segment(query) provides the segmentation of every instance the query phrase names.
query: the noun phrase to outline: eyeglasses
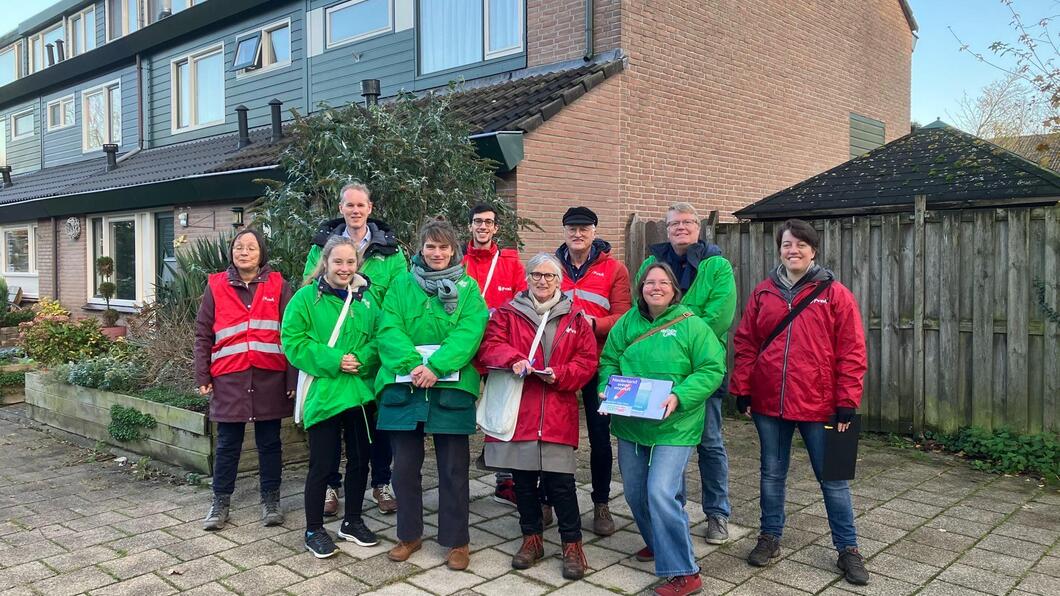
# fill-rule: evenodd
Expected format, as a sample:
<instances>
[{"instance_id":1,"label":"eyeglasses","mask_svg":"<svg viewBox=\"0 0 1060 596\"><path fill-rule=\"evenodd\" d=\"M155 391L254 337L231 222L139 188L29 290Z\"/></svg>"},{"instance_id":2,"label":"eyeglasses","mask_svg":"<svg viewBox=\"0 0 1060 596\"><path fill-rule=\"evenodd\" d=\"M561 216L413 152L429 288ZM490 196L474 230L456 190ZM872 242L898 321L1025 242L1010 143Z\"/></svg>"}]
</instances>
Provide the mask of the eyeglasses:
<instances>
[{"instance_id":1,"label":"eyeglasses","mask_svg":"<svg viewBox=\"0 0 1060 596\"><path fill-rule=\"evenodd\" d=\"M549 282L553 281L559 277L559 275L555 273L530 272L529 277L534 281L540 281L543 279Z\"/></svg>"},{"instance_id":2,"label":"eyeglasses","mask_svg":"<svg viewBox=\"0 0 1060 596\"><path fill-rule=\"evenodd\" d=\"M476 218L472 219L473 226L493 226L497 221L493 219L489 219Z\"/></svg>"},{"instance_id":3,"label":"eyeglasses","mask_svg":"<svg viewBox=\"0 0 1060 596\"><path fill-rule=\"evenodd\" d=\"M645 281L644 284L645 287L656 287L665 288L672 287L673 283L668 280L660 280L658 281L652 280L650 281Z\"/></svg>"},{"instance_id":4,"label":"eyeglasses","mask_svg":"<svg viewBox=\"0 0 1060 596\"><path fill-rule=\"evenodd\" d=\"M699 225L699 222L695 220L677 220L666 223L666 227L669 229L673 229L678 227L682 227L689 228Z\"/></svg>"}]
</instances>

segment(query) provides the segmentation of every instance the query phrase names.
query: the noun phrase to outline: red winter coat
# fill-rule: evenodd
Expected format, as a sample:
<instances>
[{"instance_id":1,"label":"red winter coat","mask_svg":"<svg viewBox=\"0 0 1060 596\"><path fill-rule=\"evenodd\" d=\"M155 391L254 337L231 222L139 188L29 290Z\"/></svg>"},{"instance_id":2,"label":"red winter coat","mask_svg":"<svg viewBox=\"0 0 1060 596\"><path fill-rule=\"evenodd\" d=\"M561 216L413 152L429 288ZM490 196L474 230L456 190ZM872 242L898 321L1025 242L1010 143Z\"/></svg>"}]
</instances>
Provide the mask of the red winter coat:
<instances>
[{"instance_id":1,"label":"red winter coat","mask_svg":"<svg viewBox=\"0 0 1060 596\"><path fill-rule=\"evenodd\" d=\"M834 277L830 271L819 269L810 273L794 287L795 297L780 284L776 271L753 290L734 338L735 364L730 383L730 394L751 397L752 412L797 421L829 421L838 407L858 408L862 396L864 375L867 369L865 339L858 306L851 292L836 280L759 354L761 343L786 315L790 305L797 304L819 284Z\"/></svg>"},{"instance_id":2,"label":"red winter coat","mask_svg":"<svg viewBox=\"0 0 1060 596\"><path fill-rule=\"evenodd\" d=\"M499 248L496 242L491 243L490 249L476 249L470 241L467 246L463 261L467 274L475 280L481 290L486 281L494 256L499 254L493 276L490 282L490 287L485 290L484 299L490 312L513 299L517 293L527 289L526 273L516 250Z\"/></svg>"},{"instance_id":3,"label":"red winter coat","mask_svg":"<svg viewBox=\"0 0 1060 596\"><path fill-rule=\"evenodd\" d=\"M625 265L610 256L611 246L605 241L596 238L593 243L589 260L582 271L575 271L571 263L567 246L562 244L556 251L556 255L565 268L565 273L561 288L564 293L573 298L574 304L595 319L594 331L597 339L598 352L601 351L611 329L620 317L630 310L632 303L629 273Z\"/></svg>"},{"instance_id":4,"label":"red winter coat","mask_svg":"<svg viewBox=\"0 0 1060 596\"><path fill-rule=\"evenodd\" d=\"M525 378L516 429L511 441L542 441L577 447L579 434L579 412L582 405L577 393L595 373L597 368L596 347L591 325L579 309L565 297L553 310L549 320L558 320L549 361L544 363L544 338L535 355L535 368L541 369L551 365L556 377L555 384L548 384L532 373ZM531 320L528 313L533 312L525 293L521 293L516 299L498 308L489 321L475 363L480 367L510 368L518 361L526 358L537 330L537 323ZM498 441L492 437L486 436L485 441Z\"/></svg>"}]
</instances>

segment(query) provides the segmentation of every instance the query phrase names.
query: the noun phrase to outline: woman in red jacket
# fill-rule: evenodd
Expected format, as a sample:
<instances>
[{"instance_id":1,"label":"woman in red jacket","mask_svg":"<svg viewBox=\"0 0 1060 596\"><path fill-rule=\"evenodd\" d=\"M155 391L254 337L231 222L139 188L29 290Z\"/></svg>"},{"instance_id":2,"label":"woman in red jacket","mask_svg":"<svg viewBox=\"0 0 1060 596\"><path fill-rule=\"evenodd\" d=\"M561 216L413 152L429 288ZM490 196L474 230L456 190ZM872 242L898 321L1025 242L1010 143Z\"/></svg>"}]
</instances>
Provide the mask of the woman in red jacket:
<instances>
[{"instance_id":1,"label":"woman in red jacket","mask_svg":"<svg viewBox=\"0 0 1060 596\"><path fill-rule=\"evenodd\" d=\"M784 523L784 490L790 460L791 440L796 426L803 438L815 474L822 489L833 542L839 554L837 565L851 584L867 584L868 574L858 548L848 481L822 481L825 445L825 424L834 420L840 432L847 430L861 399L866 362L865 340L858 306L852 293L835 279L833 273L815 264L819 236L809 223L796 219L786 221L775 233L781 264L753 290L734 338L735 364L729 392L736 397L739 411L753 417L761 444L760 483L761 529L756 547L750 552L748 563L763 567L780 554L780 540ZM781 328L786 316L806 300L806 307Z\"/></svg>"},{"instance_id":2,"label":"woman in red jacket","mask_svg":"<svg viewBox=\"0 0 1060 596\"><path fill-rule=\"evenodd\" d=\"M581 525L575 486L575 450L578 446L580 401L576 392L596 373L596 344L592 326L584 315L560 289L563 273L562 266L554 256L541 252L527 263L529 288L495 311L488 324L477 357L478 366L508 370L524 379L515 432L508 442L487 436L484 452L485 462L491 468L512 469L523 543L511 562L515 569L527 569L544 556L542 535L543 527L538 477L549 502L555 508L563 549L563 576L568 579L581 579L587 566L581 543ZM530 353L539 329L541 336L535 349Z\"/></svg>"}]
</instances>

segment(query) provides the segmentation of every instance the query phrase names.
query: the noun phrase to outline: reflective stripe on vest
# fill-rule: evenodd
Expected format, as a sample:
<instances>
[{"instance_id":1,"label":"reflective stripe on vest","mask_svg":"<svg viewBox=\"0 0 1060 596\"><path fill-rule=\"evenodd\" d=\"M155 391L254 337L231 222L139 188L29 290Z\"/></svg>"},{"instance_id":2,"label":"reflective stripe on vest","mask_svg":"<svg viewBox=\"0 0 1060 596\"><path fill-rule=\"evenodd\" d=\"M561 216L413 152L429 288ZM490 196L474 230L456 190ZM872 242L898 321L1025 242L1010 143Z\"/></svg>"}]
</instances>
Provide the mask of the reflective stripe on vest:
<instances>
[{"instance_id":1,"label":"reflective stripe on vest","mask_svg":"<svg viewBox=\"0 0 1060 596\"><path fill-rule=\"evenodd\" d=\"M259 342L246 342L242 343L234 344L222 348L211 355L211 363L219 359L252 350L265 353L282 354L282 348L279 344Z\"/></svg>"},{"instance_id":2,"label":"reflective stripe on vest","mask_svg":"<svg viewBox=\"0 0 1060 596\"><path fill-rule=\"evenodd\" d=\"M214 300L214 329L215 339L211 355L211 375L215 377L252 368L280 371L285 370L287 366L280 340L280 302L283 291L283 281L278 273L273 272L257 286L251 304L247 305L236 293L225 271L210 276L209 283Z\"/></svg>"},{"instance_id":3,"label":"reflective stripe on vest","mask_svg":"<svg viewBox=\"0 0 1060 596\"><path fill-rule=\"evenodd\" d=\"M609 299L602 295L584 290L580 289L566 290L564 294L572 299L577 298L597 305L609 311L611 307Z\"/></svg>"},{"instance_id":4,"label":"reflective stripe on vest","mask_svg":"<svg viewBox=\"0 0 1060 596\"><path fill-rule=\"evenodd\" d=\"M251 319L248 326L252 329L259 329L279 331L280 329L280 324L278 321L258 319Z\"/></svg>"},{"instance_id":5,"label":"reflective stripe on vest","mask_svg":"<svg viewBox=\"0 0 1060 596\"><path fill-rule=\"evenodd\" d=\"M248 330L248 322L244 322L239 324L218 330L215 334L215 344L220 342L220 341L236 334L244 332Z\"/></svg>"}]
</instances>

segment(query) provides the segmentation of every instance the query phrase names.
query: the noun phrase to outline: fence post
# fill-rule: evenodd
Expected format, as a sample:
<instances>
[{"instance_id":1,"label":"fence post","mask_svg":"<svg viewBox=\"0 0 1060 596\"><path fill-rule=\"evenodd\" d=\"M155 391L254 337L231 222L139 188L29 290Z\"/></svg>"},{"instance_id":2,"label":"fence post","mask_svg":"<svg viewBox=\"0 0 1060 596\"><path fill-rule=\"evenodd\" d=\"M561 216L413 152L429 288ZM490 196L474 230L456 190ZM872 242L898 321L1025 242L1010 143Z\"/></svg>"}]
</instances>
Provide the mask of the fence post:
<instances>
[{"instance_id":1,"label":"fence post","mask_svg":"<svg viewBox=\"0 0 1060 596\"><path fill-rule=\"evenodd\" d=\"M716 226L719 218L719 212L716 210L711 210L708 215L707 219L701 224L701 239L708 244L715 243Z\"/></svg>"},{"instance_id":2,"label":"fence post","mask_svg":"<svg viewBox=\"0 0 1060 596\"><path fill-rule=\"evenodd\" d=\"M626 226L626 255L627 269L634 270L633 268L638 266L643 259L645 250L644 241L646 230L638 215L634 212L630 216Z\"/></svg>"},{"instance_id":3,"label":"fence post","mask_svg":"<svg viewBox=\"0 0 1060 596\"><path fill-rule=\"evenodd\" d=\"M926 195L916 195L914 199L914 277L913 281L914 323L914 343L913 368L914 380L913 403L913 418L912 422L914 438L921 436L924 430L925 410L925 350L924 345L925 277L925 225Z\"/></svg>"}]
</instances>

